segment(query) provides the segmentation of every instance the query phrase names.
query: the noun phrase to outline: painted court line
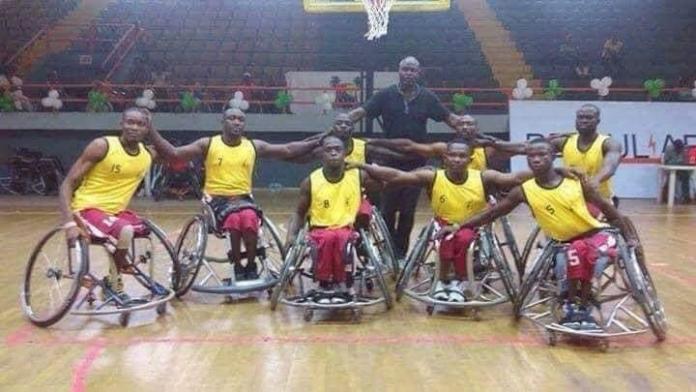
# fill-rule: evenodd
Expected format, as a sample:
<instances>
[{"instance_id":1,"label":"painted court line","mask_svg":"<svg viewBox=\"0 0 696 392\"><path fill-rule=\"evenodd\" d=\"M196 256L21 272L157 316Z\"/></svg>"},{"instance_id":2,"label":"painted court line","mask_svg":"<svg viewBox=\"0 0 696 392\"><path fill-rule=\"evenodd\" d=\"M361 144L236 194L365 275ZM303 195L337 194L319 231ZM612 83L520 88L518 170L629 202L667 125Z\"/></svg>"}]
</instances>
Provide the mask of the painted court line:
<instances>
[{"instance_id":1,"label":"painted court line","mask_svg":"<svg viewBox=\"0 0 696 392\"><path fill-rule=\"evenodd\" d=\"M103 339L98 339L93 341L87 348L83 357L73 368L70 392L84 392L87 390L86 385L86 379L90 371L93 364L99 356L100 356L106 345Z\"/></svg>"}]
</instances>

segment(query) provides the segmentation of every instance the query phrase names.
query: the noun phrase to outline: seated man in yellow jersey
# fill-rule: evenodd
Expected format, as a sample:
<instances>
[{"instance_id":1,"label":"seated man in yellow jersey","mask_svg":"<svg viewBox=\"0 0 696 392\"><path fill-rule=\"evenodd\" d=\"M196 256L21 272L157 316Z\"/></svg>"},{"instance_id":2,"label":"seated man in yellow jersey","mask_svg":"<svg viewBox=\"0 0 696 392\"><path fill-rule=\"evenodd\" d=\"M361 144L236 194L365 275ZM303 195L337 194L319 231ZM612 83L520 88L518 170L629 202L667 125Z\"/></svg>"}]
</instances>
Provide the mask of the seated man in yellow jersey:
<instances>
[{"instance_id":1,"label":"seated man in yellow jersey","mask_svg":"<svg viewBox=\"0 0 696 392\"><path fill-rule=\"evenodd\" d=\"M68 241L73 242L80 234L76 218L86 227L90 235L107 240L107 245L113 249L113 262L109 269L109 276L104 278L104 283L112 292L104 294L117 296L124 305L129 299L123 290L123 284L120 272L130 271L126 256L134 235L142 234L146 229L140 218L126 208L139 184L146 174L152 162L154 153L144 146L142 142L148 132L149 115L143 110L138 108L130 108L123 112L120 124L122 129L120 136L110 136L98 138L91 141L70 169L60 188L60 209Z\"/></svg>"},{"instance_id":2,"label":"seated man in yellow jersey","mask_svg":"<svg viewBox=\"0 0 696 392\"><path fill-rule=\"evenodd\" d=\"M524 143L515 143L502 141L489 136L480 134L477 121L473 116L463 115L458 118L458 125L455 129L455 138L463 138L469 145L473 147L471 161L468 168L479 170L485 170L491 167L491 162L500 162L516 154L524 154ZM370 139L367 146L376 146L385 147L406 154L415 154L427 158L440 158L447 152L447 142L438 142L426 144L415 142L409 139Z\"/></svg>"},{"instance_id":3,"label":"seated man in yellow jersey","mask_svg":"<svg viewBox=\"0 0 696 392\"><path fill-rule=\"evenodd\" d=\"M600 109L592 104L584 104L576 113L576 132L568 134L561 134L549 138L554 147L562 154L563 163L567 167L572 167L585 172L589 176L590 186L598 188L600 195L605 198L610 199L618 206L618 198L614 195L611 183L611 178L615 173L621 161L622 149L621 144L610 136L600 134L597 129L600 119ZM591 206L593 213L597 213L596 208Z\"/></svg>"},{"instance_id":4,"label":"seated man in yellow jersey","mask_svg":"<svg viewBox=\"0 0 696 392\"><path fill-rule=\"evenodd\" d=\"M322 304L351 302L352 298L351 290L352 284L352 256L347 247L354 233L354 224L361 201L362 188L372 188L380 186L366 173L357 169L346 170L345 159L345 147L342 140L330 134L321 138L322 152L322 167L316 170L301 183L299 203L289 222L286 244L289 248L307 219L310 227L309 236L312 245L314 279L318 281L322 291L314 297L315 301Z\"/></svg>"},{"instance_id":5,"label":"seated man in yellow jersey","mask_svg":"<svg viewBox=\"0 0 696 392\"><path fill-rule=\"evenodd\" d=\"M191 160L197 158L203 158L205 171L204 191L215 214L217 227L230 233L230 251L228 256L234 267L236 280L258 279L257 265L255 261L260 220L259 216L261 212L252 197L252 179L257 158L291 159L309 152L319 142L315 140L309 141L293 142L285 144L272 144L256 139L247 139L244 135L246 116L241 110L233 108L225 111L223 115L223 130L221 135L201 138L188 145L174 147L159 134L155 129L151 129L150 136L155 148L167 159ZM242 265L241 248L242 239L246 250L247 262L246 266Z\"/></svg>"},{"instance_id":6,"label":"seated man in yellow jersey","mask_svg":"<svg viewBox=\"0 0 696 392\"><path fill-rule=\"evenodd\" d=\"M616 240L604 231L608 226L594 218L589 211L587 203L593 203L608 219L611 224L620 229L630 243L638 243L624 223L625 219L609 201L601 196L590 182L561 177L553 168L554 148L550 142L544 139L537 139L530 143L527 153L528 164L534 175L532 179L525 181L521 186L513 188L507 196L494 206L465 221L462 226L473 228L490 222L510 212L521 203L527 203L535 219L547 237L560 242L568 242L567 265L568 289L566 302L564 306L565 315L560 323L572 328L597 329L598 325L591 315L591 311L587 308L593 277L600 275L616 244ZM577 297L578 287L580 291L579 303Z\"/></svg>"},{"instance_id":7,"label":"seated man in yellow jersey","mask_svg":"<svg viewBox=\"0 0 696 392\"><path fill-rule=\"evenodd\" d=\"M467 280L466 256L469 245L476 237L475 229L458 226L468 218L485 209L487 205L487 194L490 189L508 189L521 183L533 175L528 171L515 174L506 174L491 170L481 171L468 167L471 160L471 149L466 140L459 138L446 144L446 150L443 156L444 169L421 168L407 173L396 169L371 165L357 165L376 179L384 182L388 186L418 186L425 187L431 200L431 206L436 220L444 227L439 234L442 239L439 250L440 258L439 280L434 291L434 299L455 302L464 302L469 294L462 286ZM450 280L450 268L454 265L454 279Z\"/></svg>"}]
</instances>

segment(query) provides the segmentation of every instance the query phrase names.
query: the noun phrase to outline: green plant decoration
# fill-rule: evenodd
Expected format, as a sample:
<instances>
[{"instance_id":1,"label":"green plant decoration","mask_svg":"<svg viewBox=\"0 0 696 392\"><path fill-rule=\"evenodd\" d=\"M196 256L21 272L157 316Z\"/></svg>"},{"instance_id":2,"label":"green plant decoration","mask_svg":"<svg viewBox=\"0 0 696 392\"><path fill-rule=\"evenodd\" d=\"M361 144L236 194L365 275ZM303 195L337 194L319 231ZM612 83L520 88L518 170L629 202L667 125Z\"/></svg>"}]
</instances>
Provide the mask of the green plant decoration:
<instances>
[{"instance_id":1,"label":"green plant decoration","mask_svg":"<svg viewBox=\"0 0 696 392\"><path fill-rule=\"evenodd\" d=\"M473 97L466 94L459 93L455 93L452 99L455 111L460 112L472 105L474 101Z\"/></svg>"},{"instance_id":2,"label":"green plant decoration","mask_svg":"<svg viewBox=\"0 0 696 392\"><path fill-rule=\"evenodd\" d=\"M559 81L557 79L553 79L548 81L547 88L544 89L544 94L546 98L550 100L554 100L558 98L559 96L563 94L563 90L560 85Z\"/></svg>"},{"instance_id":3,"label":"green plant decoration","mask_svg":"<svg viewBox=\"0 0 696 392\"><path fill-rule=\"evenodd\" d=\"M279 91L274 101L274 104L278 109L283 110L287 108L291 103L293 101L293 97L285 91Z\"/></svg>"},{"instance_id":4,"label":"green plant decoration","mask_svg":"<svg viewBox=\"0 0 696 392\"><path fill-rule=\"evenodd\" d=\"M12 97L8 95L0 95L0 112L9 112L14 111L15 107L14 108L14 103Z\"/></svg>"},{"instance_id":5,"label":"green plant decoration","mask_svg":"<svg viewBox=\"0 0 696 392\"><path fill-rule=\"evenodd\" d=\"M192 93L187 91L183 93L180 102L182 109L186 112L195 112L201 104L200 100L195 97Z\"/></svg>"},{"instance_id":6,"label":"green plant decoration","mask_svg":"<svg viewBox=\"0 0 696 392\"><path fill-rule=\"evenodd\" d=\"M652 98L657 98L661 95L663 90L665 86L664 80L658 78L656 79L650 79L645 81L643 85L648 94Z\"/></svg>"},{"instance_id":7,"label":"green plant decoration","mask_svg":"<svg viewBox=\"0 0 696 392\"><path fill-rule=\"evenodd\" d=\"M107 112L109 109L108 104L108 100L105 94L99 91L95 90L91 90L88 94L88 111L95 112Z\"/></svg>"}]
</instances>

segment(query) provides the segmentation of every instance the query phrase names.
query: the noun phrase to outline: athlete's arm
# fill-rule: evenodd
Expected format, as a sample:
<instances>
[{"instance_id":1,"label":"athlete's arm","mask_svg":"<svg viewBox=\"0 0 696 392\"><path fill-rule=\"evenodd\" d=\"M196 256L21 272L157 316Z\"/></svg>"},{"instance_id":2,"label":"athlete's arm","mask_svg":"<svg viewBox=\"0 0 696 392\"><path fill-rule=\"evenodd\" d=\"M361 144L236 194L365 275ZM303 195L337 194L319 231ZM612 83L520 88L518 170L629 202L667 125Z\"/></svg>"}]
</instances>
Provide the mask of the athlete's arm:
<instances>
[{"instance_id":1,"label":"athlete's arm","mask_svg":"<svg viewBox=\"0 0 696 392\"><path fill-rule=\"evenodd\" d=\"M349 119L355 123L355 122L359 121L366 116L367 112L363 107L359 107L357 108L352 110L348 113Z\"/></svg>"},{"instance_id":2,"label":"athlete's arm","mask_svg":"<svg viewBox=\"0 0 696 392\"><path fill-rule=\"evenodd\" d=\"M432 183L435 174L433 170L427 169L418 169L413 171L407 172L392 168L374 165L375 164L358 164L357 167L363 170L373 178L389 185L400 186L405 186L409 185L416 186L427 186Z\"/></svg>"},{"instance_id":3,"label":"athlete's arm","mask_svg":"<svg viewBox=\"0 0 696 392\"><path fill-rule=\"evenodd\" d=\"M532 170L523 170L513 173L504 173L494 170L486 170L482 172L482 178L484 182L484 186L488 189L489 185L502 190L506 190L520 185L526 181L534 177ZM578 179L581 174L572 168L557 167L553 169L562 176L567 178Z\"/></svg>"},{"instance_id":4,"label":"athlete's arm","mask_svg":"<svg viewBox=\"0 0 696 392\"><path fill-rule=\"evenodd\" d=\"M304 155L311 153L313 149L318 146L319 140L301 141L291 142L283 144L273 144L257 139L251 140L254 145L257 153L259 157L264 157L283 160L291 160Z\"/></svg>"},{"instance_id":5,"label":"athlete's arm","mask_svg":"<svg viewBox=\"0 0 696 392\"><path fill-rule=\"evenodd\" d=\"M150 128L149 137L156 151L166 160L179 159L189 161L200 157L204 157L208 148L210 141L209 137L200 138L192 143L179 147L175 147L164 138L159 133L155 128Z\"/></svg>"},{"instance_id":6,"label":"athlete's arm","mask_svg":"<svg viewBox=\"0 0 696 392\"><path fill-rule=\"evenodd\" d=\"M402 138L398 138L396 139L370 139L368 142L368 146L373 146L385 148L407 154L415 154L426 158L439 157L446 151L446 144L441 142L428 144L417 143L411 140Z\"/></svg>"},{"instance_id":7,"label":"athlete's arm","mask_svg":"<svg viewBox=\"0 0 696 392\"><path fill-rule=\"evenodd\" d=\"M367 143L365 149L366 147L366 158L367 162L372 162L376 160L393 160L400 161L409 160L411 157L403 153L386 148L373 145Z\"/></svg>"},{"instance_id":8,"label":"athlete's arm","mask_svg":"<svg viewBox=\"0 0 696 392\"><path fill-rule=\"evenodd\" d=\"M517 206L525 201L521 188L518 186L511 190L507 197L506 197L493 206L478 214L461 224L462 227L475 228L495 221L496 219L509 213Z\"/></svg>"},{"instance_id":9,"label":"athlete's arm","mask_svg":"<svg viewBox=\"0 0 696 392\"><path fill-rule=\"evenodd\" d=\"M59 195L59 206L62 222L66 224L73 221L73 217L71 209L72 195L81 182L84 176L92 167L106 156L108 149L108 144L105 139L101 138L92 141L85 149L77 160L72 166L60 186ZM78 228L74 227L67 230L68 238L76 238L79 232Z\"/></svg>"},{"instance_id":10,"label":"athlete's arm","mask_svg":"<svg viewBox=\"0 0 696 392\"><path fill-rule=\"evenodd\" d=\"M610 224L620 230L628 242L634 245L638 244L638 238L634 238L634 234L626 224L625 222L625 218L610 201L601 196L596 186L591 183L586 177L581 182L585 199L585 200L599 208L600 210L605 216Z\"/></svg>"},{"instance_id":11,"label":"athlete's arm","mask_svg":"<svg viewBox=\"0 0 696 392\"><path fill-rule=\"evenodd\" d=\"M379 191L384 189L383 182L375 178L368 173L364 170L360 170L361 185L366 191L370 192Z\"/></svg>"},{"instance_id":12,"label":"athlete's arm","mask_svg":"<svg viewBox=\"0 0 696 392\"><path fill-rule=\"evenodd\" d=\"M602 147L604 156L602 166L595 176L591 180L597 184L601 183L612 177L615 173L620 163L622 152L622 147L614 138L607 138L604 142Z\"/></svg>"},{"instance_id":13,"label":"athlete's arm","mask_svg":"<svg viewBox=\"0 0 696 392\"><path fill-rule=\"evenodd\" d=\"M291 158L285 160L290 162L295 163L301 164L313 162L319 159L322 148L320 146L313 148L313 150L306 154Z\"/></svg>"},{"instance_id":14,"label":"athlete's arm","mask_svg":"<svg viewBox=\"0 0 696 392\"><path fill-rule=\"evenodd\" d=\"M288 229L285 246L287 250L293 244L304 222L309 209L311 200L310 185L310 179L306 178L300 185L300 190L299 201L294 214L290 218L288 225Z\"/></svg>"}]
</instances>

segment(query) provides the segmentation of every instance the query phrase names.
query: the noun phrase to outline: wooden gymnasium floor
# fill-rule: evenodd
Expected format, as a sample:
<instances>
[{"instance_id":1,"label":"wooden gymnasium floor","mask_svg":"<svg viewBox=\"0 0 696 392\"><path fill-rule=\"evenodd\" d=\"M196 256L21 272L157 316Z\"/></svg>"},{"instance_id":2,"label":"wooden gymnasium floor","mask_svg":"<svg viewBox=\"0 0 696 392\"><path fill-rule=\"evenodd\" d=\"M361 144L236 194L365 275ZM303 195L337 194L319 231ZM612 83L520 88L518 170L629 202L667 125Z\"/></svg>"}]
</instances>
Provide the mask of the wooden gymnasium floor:
<instances>
[{"instance_id":1,"label":"wooden gymnasium floor","mask_svg":"<svg viewBox=\"0 0 696 392\"><path fill-rule=\"evenodd\" d=\"M266 297L223 304L220 297L196 294L173 302L166 317L157 319L152 311L134 314L128 329L120 327L115 316L94 319L69 316L49 329L35 328L24 319L18 303L19 286L28 254L41 235L58 221L55 198L1 197L0 202L0 326L0 391L222 391L304 391L519 390L680 390L696 390L696 207L679 206L671 212L651 201L626 201L621 209L635 220L646 248L649 264L666 309L670 327L668 339L659 345L651 334L614 341L606 354L593 346L563 343L550 348L538 330L527 322L516 325L510 315L509 303L484 312L482 321L474 321L457 314L437 313L429 318L423 306L404 300L387 313L378 310L367 312L360 325L351 324L348 318L317 315L312 323L303 322L301 310L284 307L272 314ZM137 200L134 207L160 224L172 237L197 206L197 201L155 203ZM294 194L260 198L274 222L285 223L295 198ZM529 230L530 221L527 210L516 211L511 218L520 242ZM423 224L429 217L426 206L420 208L417 225Z\"/></svg>"}]
</instances>

